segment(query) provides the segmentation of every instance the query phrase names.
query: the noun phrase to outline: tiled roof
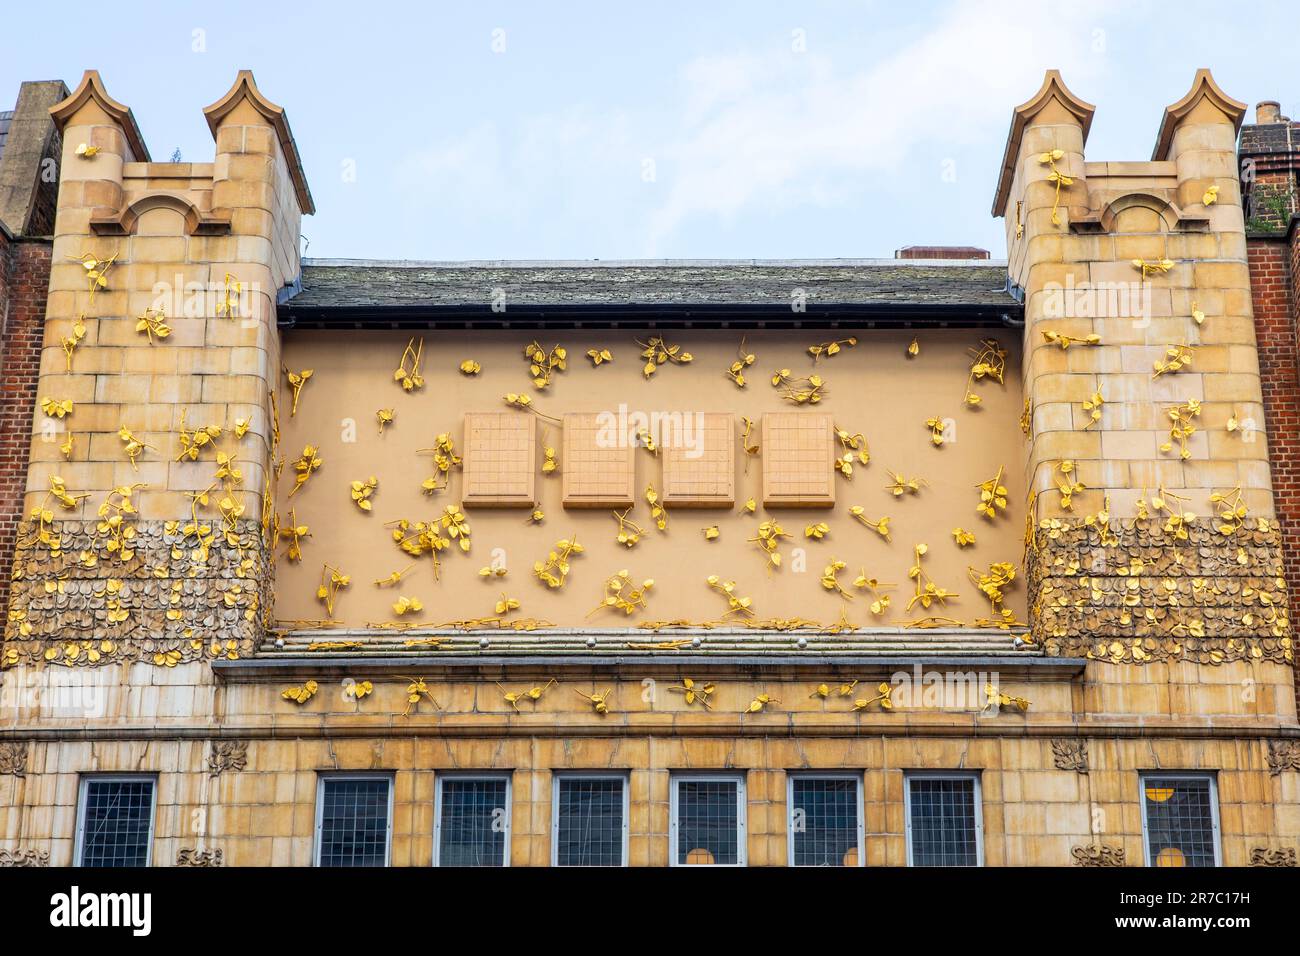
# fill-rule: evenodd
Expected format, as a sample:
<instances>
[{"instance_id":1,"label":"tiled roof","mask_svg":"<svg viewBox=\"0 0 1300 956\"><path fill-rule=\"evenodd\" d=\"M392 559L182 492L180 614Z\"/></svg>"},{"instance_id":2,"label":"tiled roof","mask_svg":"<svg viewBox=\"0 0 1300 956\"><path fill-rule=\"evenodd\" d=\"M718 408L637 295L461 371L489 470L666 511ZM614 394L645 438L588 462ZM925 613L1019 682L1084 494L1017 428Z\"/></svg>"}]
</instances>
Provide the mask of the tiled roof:
<instances>
[{"instance_id":1,"label":"tiled roof","mask_svg":"<svg viewBox=\"0 0 1300 956\"><path fill-rule=\"evenodd\" d=\"M300 289L280 306L280 319L311 326L347 318L349 324L382 323L401 317L478 316L486 322L512 310L517 314L614 313L711 315L753 313L793 321L802 316L864 314L997 319L1004 315L1019 317L1020 307L1007 290L1006 264L994 261L888 260L689 260L605 262L392 262L361 260L304 260ZM791 307L796 300L806 306L802 312Z\"/></svg>"}]
</instances>

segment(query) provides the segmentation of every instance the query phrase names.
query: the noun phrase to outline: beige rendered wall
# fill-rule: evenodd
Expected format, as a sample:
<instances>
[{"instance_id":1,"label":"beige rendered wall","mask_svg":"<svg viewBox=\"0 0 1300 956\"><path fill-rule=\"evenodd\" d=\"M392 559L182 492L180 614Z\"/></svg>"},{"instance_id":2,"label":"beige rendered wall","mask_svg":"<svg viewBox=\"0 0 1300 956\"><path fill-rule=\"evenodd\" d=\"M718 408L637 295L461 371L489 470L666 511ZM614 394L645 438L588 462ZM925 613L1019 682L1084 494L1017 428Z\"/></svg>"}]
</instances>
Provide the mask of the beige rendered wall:
<instances>
[{"instance_id":1,"label":"beige rendered wall","mask_svg":"<svg viewBox=\"0 0 1300 956\"><path fill-rule=\"evenodd\" d=\"M409 335L402 332L288 332L284 339L284 362L289 371L314 370L292 418L290 394L280 397L283 454L291 463L308 443L318 448L324 464L292 499L293 465L280 478L277 507L286 525L290 508L310 530L300 564L277 558L277 617L283 621L326 619L316 595L324 562L350 574L353 583L338 596L334 620L352 627L397 620L390 607L400 593L424 601L423 625L491 616L502 591L521 602L517 617L544 619L558 626L628 626L644 620L717 621L728 606L704 581L711 573L736 582L738 593L752 597L758 619L801 617L833 625L844 611L854 626L890 626L938 613L966 623L989 616L989 604L968 578L968 568L1020 560L1024 527L1018 331L919 332L920 355L906 355L912 334L847 330L748 334L746 350L758 356L742 391L725 376L742 338L739 332L668 333L668 339L694 355L690 365L664 365L649 381L642 376L636 332L562 332L539 337L543 347L566 346L569 364L544 391L533 388L522 349L533 337L525 332L424 333L425 387L407 394L392 378ZM419 485L433 472L431 455L418 453L447 431L464 451L463 414L504 409L506 392L529 394L537 410L557 418L574 411L647 413L733 412L736 417L736 508L670 509L667 532L656 530L643 495L651 482L662 493L661 460L636 450L636 504L630 517L647 531L632 550L616 543L617 524L610 509L578 510L561 507L561 475L541 476L542 446L562 447L559 425L538 419L537 485L545 522L532 526L525 509L469 509L472 552L444 551L440 581L434 581L430 559L410 559L397 548L385 523L396 519L429 520L461 501L462 476L454 471L449 490L426 496ZM758 444L762 414L797 410L769 384L773 370L824 376L826 398L798 412L830 414L837 426L868 438L871 462L854 466L852 480L837 475L835 509L762 509L762 460L740 452L740 418L756 421L752 444ZM604 579L622 568L655 581L647 609L630 618L609 611L586 617L602 598ZM978 383L979 409L962 407L972 348L985 336L995 337L1009 352L1005 385ZM917 543L928 544L924 571L959 597L943 608L904 610L913 589L907 575ZM531 574L558 540L575 534L584 547L563 590L548 589ZM776 519L794 538L782 543L783 567L770 571L752 539L761 520ZM1008 509L994 521L977 516L978 484L1001 468L1009 490ZM870 595L851 586L864 567L868 576L896 585L886 614L872 616ZM859 344L813 366L805 349L831 337L857 336ZM856 598L848 601L819 583L826 564L837 557L848 565L839 577ZM926 480L919 494L895 498L888 490L890 470ZM369 514L352 504L350 481L378 478ZM856 504L873 520L890 516L891 542L854 520L848 509ZM925 420L935 416L953 420L944 446L934 447ZM415 562L401 586L378 589L372 582ZM505 578L478 577L497 551L509 570ZM584 353L591 347L611 348L615 361L594 368ZM1017 581L1006 603L1023 620L1023 585ZM959 549L951 533L958 526L975 532L975 545ZM394 409L395 421L380 436L375 414L380 407ZM822 540L805 538L806 525L823 521L831 528ZM467 357L479 362L483 371L471 378L458 370ZM752 496L759 514L744 514L741 505ZM702 530L714 524L721 535L707 541Z\"/></svg>"}]
</instances>

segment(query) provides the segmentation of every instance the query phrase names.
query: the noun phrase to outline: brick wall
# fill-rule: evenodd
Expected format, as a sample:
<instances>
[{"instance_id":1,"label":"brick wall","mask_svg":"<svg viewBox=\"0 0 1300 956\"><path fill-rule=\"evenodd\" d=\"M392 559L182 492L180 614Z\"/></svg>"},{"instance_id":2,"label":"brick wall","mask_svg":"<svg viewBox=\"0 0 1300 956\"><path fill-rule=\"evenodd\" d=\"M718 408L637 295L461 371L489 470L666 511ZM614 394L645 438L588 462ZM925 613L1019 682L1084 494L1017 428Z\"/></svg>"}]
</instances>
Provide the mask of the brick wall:
<instances>
[{"instance_id":1,"label":"brick wall","mask_svg":"<svg viewBox=\"0 0 1300 956\"><path fill-rule=\"evenodd\" d=\"M1297 337L1297 320L1300 316L1300 298L1295 295L1300 278L1300 233L1293 228L1290 242L1283 238L1252 236L1247 243L1265 419L1273 477L1275 506L1283 534L1283 563L1293 621L1300 606L1300 341ZM1296 684L1296 702L1300 705L1300 677Z\"/></svg>"},{"instance_id":2,"label":"brick wall","mask_svg":"<svg viewBox=\"0 0 1300 956\"><path fill-rule=\"evenodd\" d=\"M10 579L9 571L22 511L44 327L46 299L50 274L51 244L42 240L11 240L0 231L0 610L7 607Z\"/></svg>"}]
</instances>

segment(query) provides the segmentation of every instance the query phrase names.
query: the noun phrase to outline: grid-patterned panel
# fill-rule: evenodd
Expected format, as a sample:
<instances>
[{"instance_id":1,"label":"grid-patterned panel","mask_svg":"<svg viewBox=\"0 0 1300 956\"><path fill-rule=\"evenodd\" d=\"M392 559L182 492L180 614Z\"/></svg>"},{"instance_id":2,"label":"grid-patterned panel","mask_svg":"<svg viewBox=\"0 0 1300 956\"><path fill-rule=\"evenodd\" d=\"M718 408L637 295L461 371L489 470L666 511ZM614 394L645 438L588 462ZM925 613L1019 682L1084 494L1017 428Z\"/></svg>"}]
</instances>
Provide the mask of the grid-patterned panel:
<instances>
[{"instance_id":1,"label":"grid-patterned panel","mask_svg":"<svg viewBox=\"0 0 1300 956\"><path fill-rule=\"evenodd\" d=\"M1186 778L1147 776L1143 781L1149 855L1152 865L1174 867L1215 867L1215 852L1212 786L1210 778Z\"/></svg>"},{"instance_id":2,"label":"grid-patterned panel","mask_svg":"<svg viewBox=\"0 0 1300 956\"><path fill-rule=\"evenodd\" d=\"M663 500L666 505L681 507L733 507L735 500L735 450L737 442L734 416L730 413L683 413L683 424L678 433L663 440Z\"/></svg>"},{"instance_id":3,"label":"grid-patterned panel","mask_svg":"<svg viewBox=\"0 0 1300 956\"><path fill-rule=\"evenodd\" d=\"M464 417L463 503L468 507L533 507L536 502L536 426L531 414L512 412L466 413Z\"/></svg>"},{"instance_id":4,"label":"grid-patterned panel","mask_svg":"<svg viewBox=\"0 0 1300 956\"><path fill-rule=\"evenodd\" d=\"M714 780L679 780L674 783L677 788L677 864L692 864L737 865L740 858L739 808L738 781Z\"/></svg>"},{"instance_id":5,"label":"grid-patterned panel","mask_svg":"<svg viewBox=\"0 0 1300 956\"><path fill-rule=\"evenodd\" d=\"M81 856L80 865L88 867L145 867L148 861L152 818L154 781L141 779L133 781L111 780L88 780L85 786Z\"/></svg>"},{"instance_id":6,"label":"grid-patterned panel","mask_svg":"<svg viewBox=\"0 0 1300 956\"><path fill-rule=\"evenodd\" d=\"M570 413L563 416L563 505L568 508L623 508L633 505L635 498L634 444L614 427L603 425L599 413Z\"/></svg>"},{"instance_id":7,"label":"grid-patterned panel","mask_svg":"<svg viewBox=\"0 0 1300 956\"><path fill-rule=\"evenodd\" d=\"M975 866L979 865L975 801L976 787L974 779L914 778L909 781L912 866Z\"/></svg>"},{"instance_id":8,"label":"grid-patterned panel","mask_svg":"<svg viewBox=\"0 0 1300 956\"><path fill-rule=\"evenodd\" d=\"M859 809L856 780L848 778L813 778L795 777L791 783L791 832L794 866L839 866L858 865Z\"/></svg>"},{"instance_id":9,"label":"grid-patterned panel","mask_svg":"<svg viewBox=\"0 0 1300 956\"><path fill-rule=\"evenodd\" d=\"M505 865L508 782L504 779L443 779L441 786L438 862L440 866L500 867Z\"/></svg>"},{"instance_id":10,"label":"grid-patterned panel","mask_svg":"<svg viewBox=\"0 0 1300 956\"><path fill-rule=\"evenodd\" d=\"M833 507L835 502L834 467L835 454L833 424L830 415L804 412L768 413L763 416L761 453L763 465L763 489L764 505L768 507Z\"/></svg>"},{"instance_id":11,"label":"grid-patterned panel","mask_svg":"<svg viewBox=\"0 0 1300 956\"><path fill-rule=\"evenodd\" d=\"M560 866L623 866L623 836L624 780L620 778L561 778L557 785L556 863Z\"/></svg>"},{"instance_id":12,"label":"grid-patterned panel","mask_svg":"<svg viewBox=\"0 0 1300 956\"><path fill-rule=\"evenodd\" d=\"M321 793L319 866L327 867L386 866L389 831L389 781L385 779L327 780L323 782Z\"/></svg>"}]
</instances>

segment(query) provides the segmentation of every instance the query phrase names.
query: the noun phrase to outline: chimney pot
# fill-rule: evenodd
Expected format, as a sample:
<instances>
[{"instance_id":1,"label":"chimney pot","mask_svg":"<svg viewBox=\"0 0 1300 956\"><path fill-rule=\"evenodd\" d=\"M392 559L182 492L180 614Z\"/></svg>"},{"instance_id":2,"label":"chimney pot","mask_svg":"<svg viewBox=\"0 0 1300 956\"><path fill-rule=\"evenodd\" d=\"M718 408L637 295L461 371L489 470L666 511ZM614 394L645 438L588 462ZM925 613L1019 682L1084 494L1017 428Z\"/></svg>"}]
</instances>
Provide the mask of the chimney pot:
<instances>
[{"instance_id":1,"label":"chimney pot","mask_svg":"<svg viewBox=\"0 0 1300 956\"><path fill-rule=\"evenodd\" d=\"M1256 123L1260 125L1275 124L1281 122L1280 105L1279 101L1260 101L1256 107Z\"/></svg>"}]
</instances>

